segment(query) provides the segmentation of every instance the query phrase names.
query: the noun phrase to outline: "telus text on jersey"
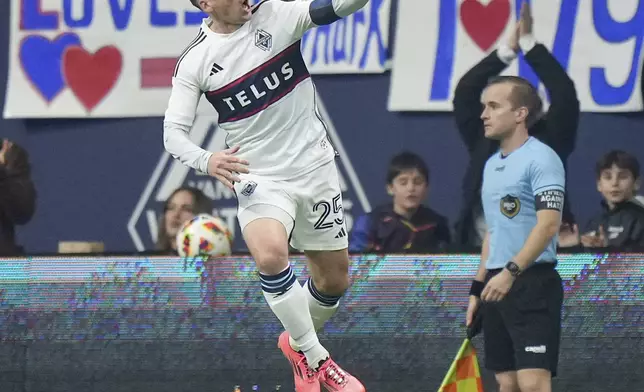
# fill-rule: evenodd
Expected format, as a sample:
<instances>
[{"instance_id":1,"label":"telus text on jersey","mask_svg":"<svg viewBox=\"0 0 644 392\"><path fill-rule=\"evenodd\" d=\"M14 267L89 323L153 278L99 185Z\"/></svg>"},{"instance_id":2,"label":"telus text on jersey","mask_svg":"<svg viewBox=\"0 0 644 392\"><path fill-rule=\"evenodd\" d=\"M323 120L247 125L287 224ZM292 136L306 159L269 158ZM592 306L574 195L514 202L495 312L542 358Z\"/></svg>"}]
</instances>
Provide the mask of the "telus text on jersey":
<instances>
[{"instance_id":1,"label":"telus text on jersey","mask_svg":"<svg viewBox=\"0 0 644 392\"><path fill-rule=\"evenodd\" d=\"M237 93L232 97L225 97L221 98L229 107L231 111L234 111L248 106L252 104L254 100L258 100L267 95L267 91L273 91L279 88L283 81L285 82L293 78L294 72L289 62L287 62L282 66L280 74L273 72L268 76L263 77L261 81L251 85L247 90L243 90Z\"/></svg>"},{"instance_id":2,"label":"telus text on jersey","mask_svg":"<svg viewBox=\"0 0 644 392\"><path fill-rule=\"evenodd\" d=\"M217 111L219 115L219 123L237 121L254 115L283 98L301 82L310 77L308 70L299 49L299 43L296 43L252 71L216 90L206 93L207 98Z\"/></svg>"}]
</instances>

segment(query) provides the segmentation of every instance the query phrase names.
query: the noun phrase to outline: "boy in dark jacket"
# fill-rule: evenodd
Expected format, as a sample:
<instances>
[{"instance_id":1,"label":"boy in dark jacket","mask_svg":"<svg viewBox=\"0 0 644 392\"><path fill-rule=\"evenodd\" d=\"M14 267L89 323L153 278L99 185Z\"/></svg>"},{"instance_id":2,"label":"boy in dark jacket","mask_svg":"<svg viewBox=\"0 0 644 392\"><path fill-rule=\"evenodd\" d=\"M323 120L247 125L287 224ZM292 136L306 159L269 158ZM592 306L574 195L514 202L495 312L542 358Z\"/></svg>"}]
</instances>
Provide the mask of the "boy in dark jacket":
<instances>
[{"instance_id":1,"label":"boy in dark jacket","mask_svg":"<svg viewBox=\"0 0 644 392\"><path fill-rule=\"evenodd\" d=\"M387 176L387 193L392 196L393 202L376 208L371 212L357 219L353 227L349 243L349 252L408 253L425 253L443 249L450 241L450 234L447 219L421 204L427 195L429 183L429 171L424 161L417 155L407 151L397 155L391 160Z\"/></svg>"},{"instance_id":2,"label":"boy in dark jacket","mask_svg":"<svg viewBox=\"0 0 644 392\"><path fill-rule=\"evenodd\" d=\"M608 153L601 158L597 164L596 170L598 191L603 195L602 212L588 222L586 234L581 237L582 244L586 247L609 247L621 250L631 250L644 248L644 207L633 199L639 188L640 182L639 178L640 172L639 163L635 157L624 151L615 150Z\"/></svg>"},{"instance_id":3,"label":"boy in dark jacket","mask_svg":"<svg viewBox=\"0 0 644 392\"><path fill-rule=\"evenodd\" d=\"M583 235L576 242L569 245L578 245L580 241L585 248L613 248L617 250L641 250L644 246L644 206L634 199L640 184L640 168L637 159L627 152L616 150L608 153L601 158L596 165L597 187L603 198L601 205L602 209L594 218L590 220Z\"/></svg>"}]
</instances>

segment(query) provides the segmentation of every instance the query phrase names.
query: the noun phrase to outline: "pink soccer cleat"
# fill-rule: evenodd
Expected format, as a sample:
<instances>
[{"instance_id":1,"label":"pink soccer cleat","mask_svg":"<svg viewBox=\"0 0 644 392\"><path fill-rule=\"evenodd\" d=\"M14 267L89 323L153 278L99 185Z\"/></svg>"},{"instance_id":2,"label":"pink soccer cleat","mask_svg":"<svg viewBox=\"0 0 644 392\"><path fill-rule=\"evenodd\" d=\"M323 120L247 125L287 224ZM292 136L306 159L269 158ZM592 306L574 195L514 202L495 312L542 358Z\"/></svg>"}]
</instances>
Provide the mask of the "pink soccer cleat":
<instances>
[{"instance_id":1,"label":"pink soccer cleat","mask_svg":"<svg viewBox=\"0 0 644 392\"><path fill-rule=\"evenodd\" d=\"M320 382L318 379L318 374L309 367L305 355L296 351L290 346L289 339L289 334L285 331L280 336L278 342L278 346L290 363L292 367L294 375L295 391L298 392L320 392Z\"/></svg>"},{"instance_id":2,"label":"pink soccer cleat","mask_svg":"<svg viewBox=\"0 0 644 392\"><path fill-rule=\"evenodd\" d=\"M342 369L330 358L323 363L317 371L318 377L322 385L330 392L366 392L366 390L359 380Z\"/></svg>"}]
</instances>

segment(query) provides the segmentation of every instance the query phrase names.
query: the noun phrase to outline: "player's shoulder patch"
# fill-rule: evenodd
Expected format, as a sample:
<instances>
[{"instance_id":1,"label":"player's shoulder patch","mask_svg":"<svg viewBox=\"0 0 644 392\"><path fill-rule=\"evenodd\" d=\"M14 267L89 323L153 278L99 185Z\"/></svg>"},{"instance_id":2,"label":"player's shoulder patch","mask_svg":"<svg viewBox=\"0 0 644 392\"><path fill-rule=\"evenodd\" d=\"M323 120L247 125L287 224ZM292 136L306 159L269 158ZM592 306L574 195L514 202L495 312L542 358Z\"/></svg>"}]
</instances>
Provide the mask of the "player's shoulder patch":
<instances>
[{"instance_id":1,"label":"player's shoulder patch","mask_svg":"<svg viewBox=\"0 0 644 392\"><path fill-rule=\"evenodd\" d=\"M175 66L174 72L173 73L173 77L176 77L178 73L181 64L188 55L192 51L206 40L207 35L200 27L199 32L195 38L191 42L183 51L179 57Z\"/></svg>"},{"instance_id":2,"label":"player's shoulder patch","mask_svg":"<svg viewBox=\"0 0 644 392\"><path fill-rule=\"evenodd\" d=\"M521 203L519 198L515 196L509 194L501 198L500 203L500 212L505 216L510 219L514 218L520 211L521 207Z\"/></svg>"}]
</instances>

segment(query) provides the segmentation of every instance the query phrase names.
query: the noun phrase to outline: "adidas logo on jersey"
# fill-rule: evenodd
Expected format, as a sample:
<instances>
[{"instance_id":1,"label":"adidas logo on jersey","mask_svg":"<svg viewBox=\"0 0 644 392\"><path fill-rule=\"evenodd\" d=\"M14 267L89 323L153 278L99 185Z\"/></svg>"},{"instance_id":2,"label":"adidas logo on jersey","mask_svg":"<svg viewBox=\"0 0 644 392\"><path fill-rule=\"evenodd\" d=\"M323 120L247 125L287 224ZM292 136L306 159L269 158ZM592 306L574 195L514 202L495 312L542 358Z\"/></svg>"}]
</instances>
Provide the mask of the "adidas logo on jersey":
<instances>
[{"instance_id":1,"label":"adidas logo on jersey","mask_svg":"<svg viewBox=\"0 0 644 392\"><path fill-rule=\"evenodd\" d=\"M164 152L146 185L136 204L127 224L128 231L137 250L153 249L157 237L159 220L165 201L174 190L184 185L197 187L203 191L205 195L214 201L213 215L218 216L235 232L235 241L233 248L241 250L246 249L237 223L237 202L234 192L213 178L196 172L171 157L168 153ZM346 228L337 233L339 239L349 234L355 217L370 211L371 207L357 175L345 150L332 121L327 112L319 96L316 96L318 115L326 123L330 146L334 147L340 155L336 161L339 171ZM191 138L196 144L209 151L219 151L226 148L226 133L217 127L217 114L198 114L191 130ZM212 113L212 108L205 102L199 113ZM249 194L253 193L255 187L251 184L244 189Z\"/></svg>"},{"instance_id":2,"label":"adidas logo on jersey","mask_svg":"<svg viewBox=\"0 0 644 392\"><path fill-rule=\"evenodd\" d=\"M216 63L214 63L211 70L210 75L211 76L212 76L217 73L221 71L223 71L223 67L222 67Z\"/></svg>"}]
</instances>

